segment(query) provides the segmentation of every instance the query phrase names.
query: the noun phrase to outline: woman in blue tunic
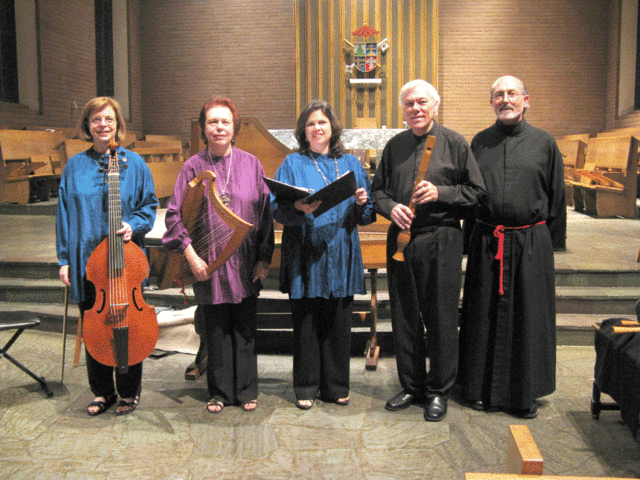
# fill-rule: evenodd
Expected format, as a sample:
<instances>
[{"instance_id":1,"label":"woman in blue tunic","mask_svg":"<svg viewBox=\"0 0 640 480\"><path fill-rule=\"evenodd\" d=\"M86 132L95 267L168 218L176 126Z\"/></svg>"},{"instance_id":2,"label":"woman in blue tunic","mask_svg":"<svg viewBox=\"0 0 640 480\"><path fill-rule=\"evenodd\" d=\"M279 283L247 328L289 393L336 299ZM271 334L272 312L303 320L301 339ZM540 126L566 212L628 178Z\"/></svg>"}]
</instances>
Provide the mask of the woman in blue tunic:
<instances>
[{"instance_id":1,"label":"woman in blue tunic","mask_svg":"<svg viewBox=\"0 0 640 480\"><path fill-rule=\"evenodd\" d=\"M56 245L59 262L59 276L62 282L70 288L70 302L78 304L81 316L92 307L95 299L95 288L85 277L87 263L92 252L108 234L108 185L105 181L109 157L108 147L112 137L121 142L125 138L126 126L119 103L110 97L97 97L88 102L84 109L78 128L81 137L92 142L91 148L70 158L63 171L59 191L56 226ZM122 219L122 227L115 233L122 235L125 242L132 241L143 247L144 235L152 229L155 219L155 212L158 202L155 196L152 175L144 160L134 152L118 147L117 152L121 164L120 173L120 188ZM103 413L117 401L119 393L121 399L115 414L129 414L136 408L141 383L142 362L129 367L128 373L120 373L112 367L99 363L86 351L86 357L89 382L95 398L87 408L87 413L92 416Z\"/></svg>"},{"instance_id":2,"label":"woman in blue tunic","mask_svg":"<svg viewBox=\"0 0 640 480\"><path fill-rule=\"evenodd\" d=\"M293 381L297 407L304 409L310 409L318 396L324 401L345 405L349 402L349 374L351 319L354 294L365 294L364 271L357 226L368 224L376 220L370 197L370 181L358 159L347 153L340 139L342 130L329 105L325 102L316 100L308 104L298 119L295 135L300 147L295 153L288 155L276 173L276 180L291 185L317 191L351 170L355 173L358 188L354 196L316 217L312 214L320 205L319 201L307 205L301 200L294 202L279 201L272 193L271 202L274 219L283 225L280 279L280 291L289 294L294 329Z\"/></svg>"}]
</instances>

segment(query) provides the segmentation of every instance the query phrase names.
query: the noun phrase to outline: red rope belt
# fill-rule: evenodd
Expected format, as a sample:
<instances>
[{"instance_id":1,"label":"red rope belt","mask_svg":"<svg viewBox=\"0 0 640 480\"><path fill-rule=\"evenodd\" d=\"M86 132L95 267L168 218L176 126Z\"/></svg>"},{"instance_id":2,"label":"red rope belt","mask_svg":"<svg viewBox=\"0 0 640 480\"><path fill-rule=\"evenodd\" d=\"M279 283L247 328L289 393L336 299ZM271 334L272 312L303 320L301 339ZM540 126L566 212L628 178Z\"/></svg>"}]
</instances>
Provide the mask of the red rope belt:
<instances>
[{"instance_id":1,"label":"red rope belt","mask_svg":"<svg viewBox=\"0 0 640 480\"><path fill-rule=\"evenodd\" d=\"M498 249L495 257L500 263L500 286L499 291L500 295L504 295L503 281L504 273L504 232L507 230L518 230L532 228L530 227L541 225L546 223L546 221L542 221L535 224L516 227L509 227L502 225L495 226L477 219L477 222L494 228L493 234L498 240Z\"/></svg>"}]
</instances>

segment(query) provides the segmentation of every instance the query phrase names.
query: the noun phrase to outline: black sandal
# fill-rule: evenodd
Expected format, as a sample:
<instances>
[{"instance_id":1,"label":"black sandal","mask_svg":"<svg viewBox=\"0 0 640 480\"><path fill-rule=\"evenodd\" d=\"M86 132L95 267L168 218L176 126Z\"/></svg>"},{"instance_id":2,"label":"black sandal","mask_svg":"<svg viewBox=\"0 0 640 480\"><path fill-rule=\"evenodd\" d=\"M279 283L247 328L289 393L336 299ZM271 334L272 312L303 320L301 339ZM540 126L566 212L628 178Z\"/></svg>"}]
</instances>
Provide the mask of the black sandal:
<instances>
[{"instance_id":1,"label":"black sandal","mask_svg":"<svg viewBox=\"0 0 640 480\"><path fill-rule=\"evenodd\" d=\"M136 398L133 399L135 400L129 401L121 399L116 410L115 414L120 416L121 415L126 415L132 413L136 408L138 403Z\"/></svg>"},{"instance_id":2,"label":"black sandal","mask_svg":"<svg viewBox=\"0 0 640 480\"><path fill-rule=\"evenodd\" d=\"M241 404L240 408L244 411L247 412L251 412L255 411L258 405L258 404L257 400L251 400L251 401Z\"/></svg>"},{"instance_id":3,"label":"black sandal","mask_svg":"<svg viewBox=\"0 0 640 480\"><path fill-rule=\"evenodd\" d=\"M113 405L117 402L117 394L113 394L105 397L105 401L95 400L87 406L87 414L90 416L95 416L99 415L103 413ZM97 407L97 410L94 411L90 410L93 407Z\"/></svg>"},{"instance_id":4,"label":"black sandal","mask_svg":"<svg viewBox=\"0 0 640 480\"><path fill-rule=\"evenodd\" d=\"M310 400L305 399L301 400L296 400L296 405L299 409L304 410L308 410L312 408L314 404L314 400ZM304 404L300 402L310 402L310 404Z\"/></svg>"},{"instance_id":5,"label":"black sandal","mask_svg":"<svg viewBox=\"0 0 640 480\"><path fill-rule=\"evenodd\" d=\"M205 408L206 409L208 413L214 414L218 414L222 412L224 408L224 403L221 401L214 399L210 399L212 400L209 400Z\"/></svg>"}]
</instances>

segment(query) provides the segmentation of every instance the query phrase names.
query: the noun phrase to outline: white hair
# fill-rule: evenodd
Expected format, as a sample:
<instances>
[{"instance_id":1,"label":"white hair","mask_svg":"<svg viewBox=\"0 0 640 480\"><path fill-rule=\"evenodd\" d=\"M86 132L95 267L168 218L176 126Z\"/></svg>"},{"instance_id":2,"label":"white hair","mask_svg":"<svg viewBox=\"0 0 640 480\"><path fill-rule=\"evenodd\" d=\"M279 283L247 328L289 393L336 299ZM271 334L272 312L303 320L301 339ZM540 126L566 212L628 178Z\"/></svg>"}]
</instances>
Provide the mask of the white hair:
<instances>
[{"instance_id":1,"label":"white hair","mask_svg":"<svg viewBox=\"0 0 640 480\"><path fill-rule=\"evenodd\" d=\"M435 87L429 83L421 79L417 79L407 82L401 89L399 95L399 102L401 106L404 106L404 101L409 92L418 87L422 87L426 90L427 96L431 98L435 103L435 113L437 113L440 101L440 97Z\"/></svg>"},{"instance_id":2,"label":"white hair","mask_svg":"<svg viewBox=\"0 0 640 480\"><path fill-rule=\"evenodd\" d=\"M499 78L495 81L491 87L490 92L490 97L492 97L496 86L500 81L509 79L513 80L518 84L522 91L523 95L528 95L528 92L525 85L523 81L517 77L509 75L506 75Z\"/></svg>"}]
</instances>

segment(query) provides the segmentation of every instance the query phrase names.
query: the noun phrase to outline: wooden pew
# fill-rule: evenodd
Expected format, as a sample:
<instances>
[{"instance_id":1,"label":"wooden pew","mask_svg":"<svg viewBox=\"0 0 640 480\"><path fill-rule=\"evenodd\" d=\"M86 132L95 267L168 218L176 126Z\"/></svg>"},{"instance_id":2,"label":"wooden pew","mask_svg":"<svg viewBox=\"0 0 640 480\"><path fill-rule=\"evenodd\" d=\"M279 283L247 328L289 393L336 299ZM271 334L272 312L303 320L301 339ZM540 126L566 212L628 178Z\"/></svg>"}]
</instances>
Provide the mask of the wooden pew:
<instances>
[{"instance_id":1,"label":"wooden pew","mask_svg":"<svg viewBox=\"0 0 640 480\"><path fill-rule=\"evenodd\" d=\"M582 191L574 188L574 182L583 182L583 177L576 171L584 167L587 143L580 139L571 139L561 138L556 141L559 149L563 157L567 205L570 206L580 205L575 209L581 212L584 208L582 195ZM575 199L576 194L579 198ZM585 181L589 181L585 177Z\"/></svg>"},{"instance_id":2,"label":"wooden pew","mask_svg":"<svg viewBox=\"0 0 640 480\"><path fill-rule=\"evenodd\" d=\"M65 139L64 132L16 130L0 130L0 203L6 202L24 204L35 198L45 201L49 199L50 195L57 193L61 171L60 152L60 146Z\"/></svg>"},{"instance_id":3,"label":"wooden pew","mask_svg":"<svg viewBox=\"0 0 640 480\"><path fill-rule=\"evenodd\" d=\"M153 178L156 197L160 200L169 198L173 195L175 184L177 177L180 172L184 162L180 161L175 161L173 162L151 163L147 163Z\"/></svg>"},{"instance_id":4,"label":"wooden pew","mask_svg":"<svg viewBox=\"0 0 640 480\"><path fill-rule=\"evenodd\" d=\"M144 138L144 133L141 131L131 130L127 130L124 141L121 142L121 145L125 148L130 149L130 145L136 141L141 140Z\"/></svg>"},{"instance_id":5,"label":"wooden pew","mask_svg":"<svg viewBox=\"0 0 640 480\"><path fill-rule=\"evenodd\" d=\"M574 134L564 135L557 138L556 140L568 140L566 141L579 140L585 142L583 143L588 143L589 139L593 137L594 135L587 133L583 133L585 134Z\"/></svg>"},{"instance_id":6,"label":"wooden pew","mask_svg":"<svg viewBox=\"0 0 640 480\"><path fill-rule=\"evenodd\" d=\"M603 132L597 134L598 137L623 136L631 135L639 139L640 139L640 128L636 127L631 127L627 128L621 128L607 131ZM640 196L640 157L639 155L638 172L638 182L637 195Z\"/></svg>"},{"instance_id":7,"label":"wooden pew","mask_svg":"<svg viewBox=\"0 0 640 480\"><path fill-rule=\"evenodd\" d=\"M161 143L171 142L175 144L175 143L179 143L182 147L182 155L185 160L190 157L190 146L189 142L184 143L180 136L176 135L152 135L146 134L143 141L156 143L160 142Z\"/></svg>"},{"instance_id":8,"label":"wooden pew","mask_svg":"<svg viewBox=\"0 0 640 480\"><path fill-rule=\"evenodd\" d=\"M172 135L151 135L147 134L144 136L144 140L148 142L178 142L182 143L182 140L180 136Z\"/></svg>"},{"instance_id":9,"label":"wooden pew","mask_svg":"<svg viewBox=\"0 0 640 480\"><path fill-rule=\"evenodd\" d=\"M619 128L606 131L597 133L597 137L625 136L630 136L628 135L639 137L640 135L640 128L636 127L626 127L622 128Z\"/></svg>"},{"instance_id":10,"label":"wooden pew","mask_svg":"<svg viewBox=\"0 0 640 480\"><path fill-rule=\"evenodd\" d=\"M58 127L36 126L26 126L25 130L39 131L56 132L62 132L65 136L67 138L71 139L78 138L78 132L76 127Z\"/></svg>"},{"instance_id":11,"label":"wooden pew","mask_svg":"<svg viewBox=\"0 0 640 480\"><path fill-rule=\"evenodd\" d=\"M588 214L603 218L617 216L636 218L637 169L639 141L633 136L614 136L590 138L587 146L584 166L575 171L583 177L580 181L566 181L576 189L579 189L584 201L584 209ZM580 210L580 205L576 205L576 209Z\"/></svg>"},{"instance_id":12,"label":"wooden pew","mask_svg":"<svg viewBox=\"0 0 640 480\"><path fill-rule=\"evenodd\" d=\"M137 140L131 144L128 148L142 156L145 160L146 163L167 162L177 161L182 162L184 161L182 154L182 143L179 141L173 141L153 142Z\"/></svg>"},{"instance_id":13,"label":"wooden pew","mask_svg":"<svg viewBox=\"0 0 640 480\"><path fill-rule=\"evenodd\" d=\"M129 149L139 154L145 161L151 171L153 177L156 196L159 200L169 198L173 194L175 183L178 175L184 163L184 158L182 152L182 143L180 140L164 141L147 141L137 140L129 146Z\"/></svg>"},{"instance_id":14,"label":"wooden pew","mask_svg":"<svg viewBox=\"0 0 640 480\"><path fill-rule=\"evenodd\" d=\"M60 162L62 170L70 158L74 155L85 151L92 147L92 143L84 140L78 139L65 139L60 148Z\"/></svg>"}]
</instances>

